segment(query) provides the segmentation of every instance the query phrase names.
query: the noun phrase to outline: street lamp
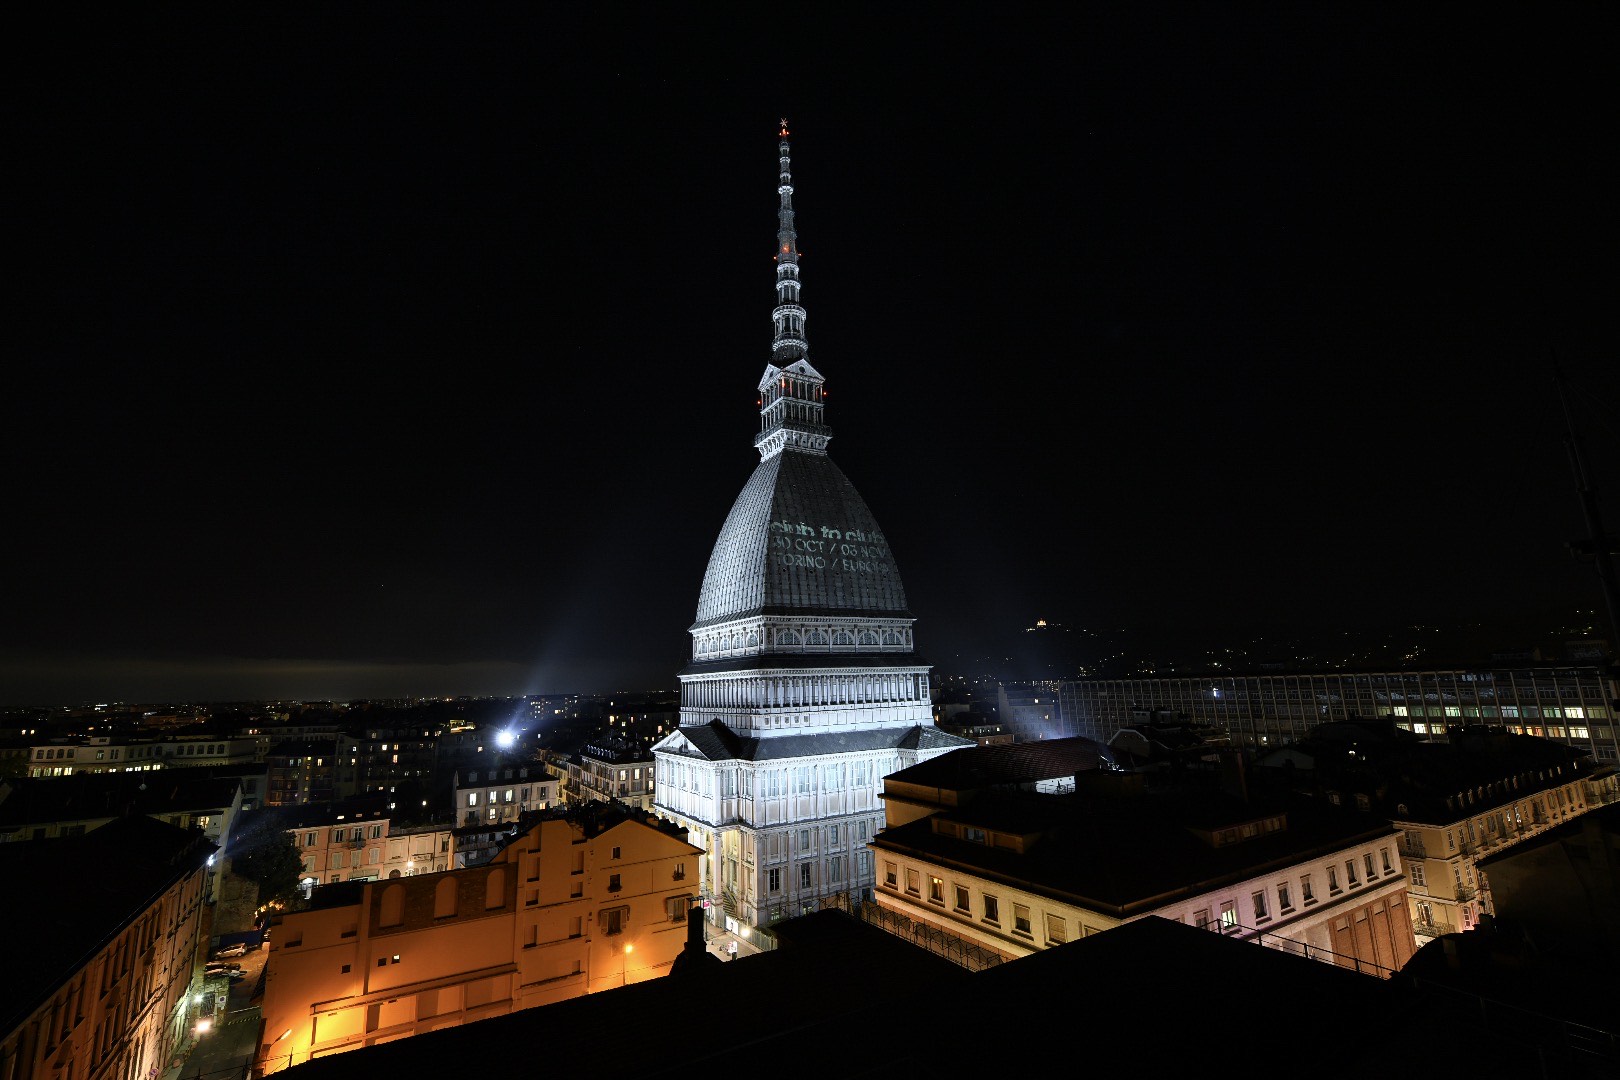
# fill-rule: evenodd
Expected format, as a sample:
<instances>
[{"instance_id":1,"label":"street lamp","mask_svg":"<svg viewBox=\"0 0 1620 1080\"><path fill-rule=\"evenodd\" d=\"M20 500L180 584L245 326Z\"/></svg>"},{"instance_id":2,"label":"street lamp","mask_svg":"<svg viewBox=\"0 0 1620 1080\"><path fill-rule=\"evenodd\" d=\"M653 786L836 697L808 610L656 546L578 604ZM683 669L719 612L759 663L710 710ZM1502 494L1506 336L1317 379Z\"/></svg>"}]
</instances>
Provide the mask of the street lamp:
<instances>
[{"instance_id":1,"label":"street lamp","mask_svg":"<svg viewBox=\"0 0 1620 1080\"><path fill-rule=\"evenodd\" d=\"M621 985L627 985L627 971L628 957L633 951L633 944L627 943L622 947L621 958Z\"/></svg>"}]
</instances>

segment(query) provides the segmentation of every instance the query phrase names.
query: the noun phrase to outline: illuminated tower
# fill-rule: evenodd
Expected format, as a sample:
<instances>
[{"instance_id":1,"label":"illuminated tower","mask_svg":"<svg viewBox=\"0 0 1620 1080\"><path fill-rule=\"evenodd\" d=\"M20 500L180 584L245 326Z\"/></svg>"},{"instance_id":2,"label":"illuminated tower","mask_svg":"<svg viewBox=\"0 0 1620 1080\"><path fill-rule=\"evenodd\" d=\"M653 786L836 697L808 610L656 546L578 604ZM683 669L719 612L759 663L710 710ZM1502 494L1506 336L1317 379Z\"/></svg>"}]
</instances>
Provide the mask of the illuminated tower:
<instances>
[{"instance_id":1,"label":"illuminated tower","mask_svg":"<svg viewBox=\"0 0 1620 1080\"><path fill-rule=\"evenodd\" d=\"M827 454L824 378L809 362L793 205L788 130L781 126L773 354L758 385L761 424L754 443L761 459L728 515L711 554L692 627L692 660L681 673L681 727L654 746L657 810L689 827L692 841L705 849L703 886L742 932L812 909L824 899L844 892L859 898L873 887L873 866L866 843L883 823L882 776L970 742L933 727L927 664L913 652L912 616L885 537L863 499Z\"/></svg>"}]
</instances>

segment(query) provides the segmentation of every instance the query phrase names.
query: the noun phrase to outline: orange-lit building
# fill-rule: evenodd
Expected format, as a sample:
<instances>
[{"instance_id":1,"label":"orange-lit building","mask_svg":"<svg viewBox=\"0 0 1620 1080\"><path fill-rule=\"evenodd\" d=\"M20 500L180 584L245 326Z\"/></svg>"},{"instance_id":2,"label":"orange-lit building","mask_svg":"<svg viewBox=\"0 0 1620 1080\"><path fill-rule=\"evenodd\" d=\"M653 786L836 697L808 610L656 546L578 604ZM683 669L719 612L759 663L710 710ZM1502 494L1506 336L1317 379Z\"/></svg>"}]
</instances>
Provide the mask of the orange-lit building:
<instances>
[{"instance_id":1,"label":"orange-lit building","mask_svg":"<svg viewBox=\"0 0 1620 1080\"><path fill-rule=\"evenodd\" d=\"M665 975L685 943L687 913L698 889L698 849L685 842L684 830L607 803L585 807L554 810L527 831L514 836L489 862L476 867L375 882L345 882L316 889L308 910L281 915L272 934L257 1071L260 1076L313 1059Z\"/></svg>"},{"instance_id":2,"label":"orange-lit building","mask_svg":"<svg viewBox=\"0 0 1620 1080\"><path fill-rule=\"evenodd\" d=\"M7 974L0 982L0 1077L10 1080L35 1078L143 1080L168 1068L214 1012L202 990L199 942L206 942L204 889L215 846L201 833L133 813L79 836L0 846L0 880L8 884L5 909L10 934L5 947Z\"/></svg>"}]
</instances>

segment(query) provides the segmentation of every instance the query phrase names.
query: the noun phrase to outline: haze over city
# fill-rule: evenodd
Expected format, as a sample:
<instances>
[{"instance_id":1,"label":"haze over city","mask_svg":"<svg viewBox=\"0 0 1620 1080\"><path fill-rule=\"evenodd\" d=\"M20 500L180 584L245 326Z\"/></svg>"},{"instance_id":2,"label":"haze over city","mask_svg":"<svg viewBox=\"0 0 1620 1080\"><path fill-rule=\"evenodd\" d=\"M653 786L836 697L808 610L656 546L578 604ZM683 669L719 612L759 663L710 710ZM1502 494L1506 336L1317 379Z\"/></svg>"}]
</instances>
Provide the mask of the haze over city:
<instances>
[{"instance_id":1,"label":"haze over city","mask_svg":"<svg viewBox=\"0 0 1620 1080\"><path fill-rule=\"evenodd\" d=\"M1594 574L1565 548L1584 534L1551 359L1557 356L1612 529L1620 473L1610 165L1612 39L1567 10L1529 26L1352 8L1186 8L1125 12L900 11L798 23L561 14L529 19L264 20L236 29L187 22L89 23L33 43L15 153L29 208L17 248L25 274L7 446L12 463L0 703L381 697L673 688L710 548L756 457L755 385L770 354L776 122L791 125L810 355L827 380L831 452L885 529L916 623L917 650L943 672L966 670L1034 622L1225 647L1271 627L1307 635L1470 623L1509 649L1603 626Z\"/></svg>"}]
</instances>

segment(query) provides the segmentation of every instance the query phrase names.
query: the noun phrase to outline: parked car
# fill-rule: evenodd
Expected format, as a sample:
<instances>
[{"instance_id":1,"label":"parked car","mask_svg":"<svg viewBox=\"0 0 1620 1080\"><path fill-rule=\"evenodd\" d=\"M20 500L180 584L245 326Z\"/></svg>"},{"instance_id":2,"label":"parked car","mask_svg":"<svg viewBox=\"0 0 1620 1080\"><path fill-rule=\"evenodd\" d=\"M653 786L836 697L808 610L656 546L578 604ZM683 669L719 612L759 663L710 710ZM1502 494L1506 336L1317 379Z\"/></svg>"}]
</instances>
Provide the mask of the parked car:
<instances>
[{"instance_id":1,"label":"parked car","mask_svg":"<svg viewBox=\"0 0 1620 1080\"><path fill-rule=\"evenodd\" d=\"M247 951L246 945L242 943L238 943L224 947L214 953L214 959L222 959L240 957L245 955Z\"/></svg>"}]
</instances>

